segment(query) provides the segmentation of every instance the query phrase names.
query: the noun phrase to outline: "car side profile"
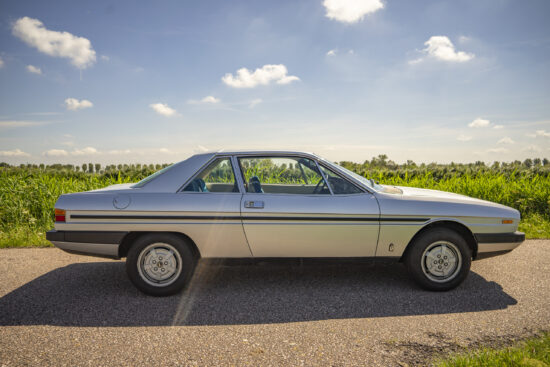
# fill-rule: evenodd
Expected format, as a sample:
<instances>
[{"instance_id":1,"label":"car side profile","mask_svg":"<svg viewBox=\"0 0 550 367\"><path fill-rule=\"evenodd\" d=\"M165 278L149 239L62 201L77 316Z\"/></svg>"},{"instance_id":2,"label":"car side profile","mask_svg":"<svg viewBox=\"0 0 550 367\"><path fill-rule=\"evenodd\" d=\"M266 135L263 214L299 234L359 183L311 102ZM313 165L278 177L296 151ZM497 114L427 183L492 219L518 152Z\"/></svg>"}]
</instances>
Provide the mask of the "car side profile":
<instances>
[{"instance_id":1,"label":"car side profile","mask_svg":"<svg viewBox=\"0 0 550 367\"><path fill-rule=\"evenodd\" d=\"M388 258L403 262L414 280L426 290L443 291L456 287L467 277L472 260L503 254L512 250L524 241L525 235L517 230L521 215L517 210L499 204L441 191L381 185L313 154L300 152L264 151L244 152L200 153L164 169L135 184L114 185L100 190L61 195L55 205L55 229L47 232L47 239L60 249L73 253L112 258L126 258L126 272L136 287L147 294L158 296L170 295L182 290L191 279L197 261L202 258Z\"/></svg>"}]
</instances>

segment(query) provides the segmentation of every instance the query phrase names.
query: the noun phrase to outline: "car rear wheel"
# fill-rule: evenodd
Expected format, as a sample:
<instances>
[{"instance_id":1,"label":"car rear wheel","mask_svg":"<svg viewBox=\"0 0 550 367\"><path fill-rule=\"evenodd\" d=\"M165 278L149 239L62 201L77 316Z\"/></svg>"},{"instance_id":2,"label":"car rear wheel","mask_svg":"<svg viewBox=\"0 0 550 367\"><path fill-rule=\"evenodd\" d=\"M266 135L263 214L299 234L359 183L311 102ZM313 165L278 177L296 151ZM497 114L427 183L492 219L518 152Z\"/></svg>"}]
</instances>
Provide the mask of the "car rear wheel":
<instances>
[{"instance_id":1,"label":"car rear wheel","mask_svg":"<svg viewBox=\"0 0 550 367\"><path fill-rule=\"evenodd\" d=\"M147 294L155 296L166 296L174 294L182 290L188 283L192 277L195 266L195 259L189 243L180 237L170 234L149 234L138 238L129 250L126 262L126 267L127 273L131 281L138 289Z\"/></svg>"},{"instance_id":2,"label":"car rear wheel","mask_svg":"<svg viewBox=\"0 0 550 367\"><path fill-rule=\"evenodd\" d=\"M439 228L421 234L411 245L410 251L406 254L405 263L410 274L417 283L423 288L434 291L446 291L454 288L463 282L467 276L469 272L471 264L471 250L464 238L459 234L452 230L443 228Z\"/></svg>"}]
</instances>

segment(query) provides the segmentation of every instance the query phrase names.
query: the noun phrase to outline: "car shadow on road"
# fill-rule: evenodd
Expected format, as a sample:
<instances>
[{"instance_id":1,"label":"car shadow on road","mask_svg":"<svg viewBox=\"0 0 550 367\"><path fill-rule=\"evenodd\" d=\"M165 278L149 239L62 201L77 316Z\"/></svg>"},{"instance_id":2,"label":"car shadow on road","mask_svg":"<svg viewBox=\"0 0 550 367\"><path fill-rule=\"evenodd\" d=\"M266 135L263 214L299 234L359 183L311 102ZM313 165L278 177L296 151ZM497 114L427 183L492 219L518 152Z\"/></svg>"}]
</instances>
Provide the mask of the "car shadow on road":
<instances>
[{"instance_id":1,"label":"car shadow on road","mask_svg":"<svg viewBox=\"0 0 550 367\"><path fill-rule=\"evenodd\" d=\"M117 326L219 325L298 322L319 320L419 315L471 312L504 309L517 303L498 283L488 281L473 271L461 286L454 290L442 293L422 291L410 280L402 264L378 262L315 262L302 264L295 262L269 262L251 265L228 265L224 263L200 263L192 283L185 292L171 297L157 298L144 295L135 289L126 276L123 262L95 262L91 263L77 263L54 270L16 289L0 298L0 325Z\"/></svg>"}]
</instances>

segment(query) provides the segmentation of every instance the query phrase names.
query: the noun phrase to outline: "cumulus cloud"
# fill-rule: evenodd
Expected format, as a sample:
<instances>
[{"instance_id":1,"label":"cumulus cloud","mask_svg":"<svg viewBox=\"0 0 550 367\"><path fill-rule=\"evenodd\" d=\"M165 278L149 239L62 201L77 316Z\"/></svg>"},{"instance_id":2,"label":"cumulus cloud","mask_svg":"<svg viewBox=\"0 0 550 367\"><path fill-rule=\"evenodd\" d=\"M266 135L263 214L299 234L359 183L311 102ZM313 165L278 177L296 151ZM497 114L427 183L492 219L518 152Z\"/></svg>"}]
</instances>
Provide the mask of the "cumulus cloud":
<instances>
[{"instance_id":1,"label":"cumulus cloud","mask_svg":"<svg viewBox=\"0 0 550 367\"><path fill-rule=\"evenodd\" d=\"M535 138L536 137L550 137L550 132L546 132L545 130L538 130L534 133L530 133L526 134L527 136Z\"/></svg>"},{"instance_id":2,"label":"cumulus cloud","mask_svg":"<svg viewBox=\"0 0 550 367\"><path fill-rule=\"evenodd\" d=\"M220 102L220 99L217 98L213 96L207 96L199 100L189 100L188 103L191 104L215 104Z\"/></svg>"},{"instance_id":3,"label":"cumulus cloud","mask_svg":"<svg viewBox=\"0 0 550 367\"><path fill-rule=\"evenodd\" d=\"M170 150L166 148L161 148L157 150L160 151L158 152L165 154L170 153Z\"/></svg>"},{"instance_id":4,"label":"cumulus cloud","mask_svg":"<svg viewBox=\"0 0 550 367\"><path fill-rule=\"evenodd\" d=\"M455 47L448 37L444 36L433 36L423 44L427 47L420 51L429 57L438 60L448 62L464 62L469 61L476 56L472 53L467 53L463 51L456 51ZM425 59L422 57L417 59L409 61L409 64L417 64Z\"/></svg>"},{"instance_id":5,"label":"cumulus cloud","mask_svg":"<svg viewBox=\"0 0 550 367\"><path fill-rule=\"evenodd\" d=\"M73 65L80 69L84 69L94 64L96 60L96 53L92 47L91 42L86 38L76 36L68 32L63 32L48 30L40 20L27 17L23 17L16 21L12 29L13 34L28 45L35 48L41 52L54 57L68 58Z\"/></svg>"},{"instance_id":6,"label":"cumulus cloud","mask_svg":"<svg viewBox=\"0 0 550 367\"><path fill-rule=\"evenodd\" d=\"M32 65L27 65L26 68L27 71L31 73L38 74L42 74L42 72L40 68Z\"/></svg>"},{"instance_id":7,"label":"cumulus cloud","mask_svg":"<svg viewBox=\"0 0 550 367\"><path fill-rule=\"evenodd\" d=\"M248 107L251 109L255 107L257 105L261 103L262 103L262 99L258 98L256 99L255 99L250 102Z\"/></svg>"},{"instance_id":8,"label":"cumulus cloud","mask_svg":"<svg viewBox=\"0 0 550 367\"><path fill-rule=\"evenodd\" d=\"M373 13L385 7L381 0L324 0L323 4L326 10L326 16L327 18L346 23L355 23L363 19L368 14Z\"/></svg>"},{"instance_id":9,"label":"cumulus cloud","mask_svg":"<svg viewBox=\"0 0 550 367\"><path fill-rule=\"evenodd\" d=\"M337 52L337 50L336 49L332 49L330 50L325 54L328 56L335 56Z\"/></svg>"},{"instance_id":10,"label":"cumulus cloud","mask_svg":"<svg viewBox=\"0 0 550 367\"><path fill-rule=\"evenodd\" d=\"M79 101L78 99L72 98L67 98L65 101L65 105L67 109L67 110L71 110L75 111L80 109L91 108L94 104L88 100L84 99Z\"/></svg>"},{"instance_id":11,"label":"cumulus cloud","mask_svg":"<svg viewBox=\"0 0 550 367\"><path fill-rule=\"evenodd\" d=\"M467 125L469 126L467 127L474 128L478 128L487 127L490 125L490 121L485 119L479 118L477 118Z\"/></svg>"},{"instance_id":12,"label":"cumulus cloud","mask_svg":"<svg viewBox=\"0 0 550 367\"><path fill-rule=\"evenodd\" d=\"M498 148L492 148L487 150L488 153L504 153L508 151L508 149L500 147Z\"/></svg>"},{"instance_id":13,"label":"cumulus cloud","mask_svg":"<svg viewBox=\"0 0 550 367\"><path fill-rule=\"evenodd\" d=\"M493 126L493 129L501 129L505 127L502 125L497 124Z\"/></svg>"},{"instance_id":14,"label":"cumulus cloud","mask_svg":"<svg viewBox=\"0 0 550 367\"><path fill-rule=\"evenodd\" d=\"M535 145L530 145L523 148L522 151L527 152L535 152L533 153L539 152L541 151L540 147L539 147Z\"/></svg>"},{"instance_id":15,"label":"cumulus cloud","mask_svg":"<svg viewBox=\"0 0 550 367\"><path fill-rule=\"evenodd\" d=\"M107 152L107 154L112 155L121 155L130 154L131 152L131 150L127 149L123 150L111 150Z\"/></svg>"},{"instance_id":16,"label":"cumulus cloud","mask_svg":"<svg viewBox=\"0 0 550 367\"><path fill-rule=\"evenodd\" d=\"M499 144L513 144L516 142L509 137L504 137L497 142Z\"/></svg>"},{"instance_id":17,"label":"cumulus cloud","mask_svg":"<svg viewBox=\"0 0 550 367\"><path fill-rule=\"evenodd\" d=\"M473 138L471 136L467 136L463 134L460 134L457 138L458 141L464 141L462 142L469 141Z\"/></svg>"},{"instance_id":18,"label":"cumulus cloud","mask_svg":"<svg viewBox=\"0 0 550 367\"><path fill-rule=\"evenodd\" d=\"M1 69L4 65L4 62L1 56L0 59L0 67Z\"/></svg>"},{"instance_id":19,"label":"cumulus cloud","mask_svg":"<svg viewBox=\"0 0 550 367\"><path fill-rule=\"evenodd\" d=\"M60 149L50 149L50 150L43 152L43 155L47 157L57 157L68 156L68 152L66 150Z\"/></svg>"},{"instance_id":20,"label":"cumulus cloud","mask_svg":"<svg viewBox=\"0 0 550 367\"><path fill-rule=\"evenodd\" d=\"M92 147L86 147L82 149L75 149L75 150L71 152L71 155L77 156L88 155L93 155L98 153L97 149Z\"/></svg>"},{"instance_id":21,"label":"cumulus cloud","mask_svg":"<svg viewBox=\"0 0 550 367\"><path fill-rule=\"evenodd\" d=\"M176 116L177 115L177 111L166 104L160 103L153 103L155 104L150 104L150 107L156 112L161 115L168 117Z\"/></svg>"},{"instance_id":22,"label":"cumulus cloud","mask_svg":"<svg viewBox=\"0 0 550 367\"><path fill-rule=\"evenodd\" d=\"M0 151L0 156L3 157L28 157L31 155L27 153L22 151L19 149L13 149L15 150Z\"/></svg>"},{"instance_id":23,"label":"cumulus cloud","mask_svg":"<svg viewBox=\"0 0 550 367\"><path fill-rule=\"evenodd\" d=\"M252 88L261 85L267 85L273 82L280 84L288 84L294 81L301 80L296 76L291 76L287 75L288 72L286 66L282 64L276 65L265 65L261 68L257 68L254 72L246 68L242 68L237 71L235 76L229 72L221 79L225 84L231 87L238 88Z\"/></svg>"}]
</instances>

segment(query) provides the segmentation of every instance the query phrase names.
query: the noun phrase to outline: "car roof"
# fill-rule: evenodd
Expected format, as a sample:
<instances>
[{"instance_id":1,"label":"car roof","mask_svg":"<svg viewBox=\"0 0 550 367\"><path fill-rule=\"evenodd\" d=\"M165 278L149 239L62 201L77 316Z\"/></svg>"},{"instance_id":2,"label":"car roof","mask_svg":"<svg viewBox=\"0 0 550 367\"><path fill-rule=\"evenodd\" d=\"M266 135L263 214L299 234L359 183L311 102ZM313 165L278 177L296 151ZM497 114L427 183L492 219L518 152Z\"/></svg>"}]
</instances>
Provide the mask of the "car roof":
<instances>
[{"instance_id":1,"label":"car roof","mask_svg":"<svg viewBox=\"0 0 550 367\"><path fill-rule=\"evenodd\" d=\"M226 150L222 149L211 153L217 155L252 155L252 156L257 155L293 155L308 156L312 157L319 158L315 153L302 151L280 150Z\"/></svg>"}]
</instances>

